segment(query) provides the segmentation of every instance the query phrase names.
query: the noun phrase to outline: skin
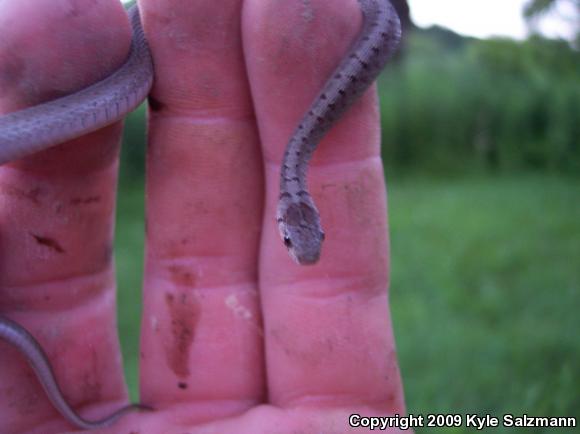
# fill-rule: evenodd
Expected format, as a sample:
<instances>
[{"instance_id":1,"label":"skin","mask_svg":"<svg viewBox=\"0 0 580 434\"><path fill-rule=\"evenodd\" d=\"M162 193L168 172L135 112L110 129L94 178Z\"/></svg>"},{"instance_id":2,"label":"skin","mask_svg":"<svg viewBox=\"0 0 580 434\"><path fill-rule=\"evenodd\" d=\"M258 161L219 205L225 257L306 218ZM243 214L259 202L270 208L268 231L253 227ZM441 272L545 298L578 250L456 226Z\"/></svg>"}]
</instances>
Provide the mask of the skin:
<instances>
[{"instance_id":1,"label":"skin","mask_svg":"<svg viewBox=\"0 0 580 434\"><path fill-rule=\"evenodd\" d=\"M113 73L102 80L80 91L25 109L0 116L0 164L16 160L99 129L123 118L148 96L153 80L153 65L151 56L140 21L139 11L135 5L127 12L132 31L131 48L123 65ZM124 406L111 414L95 420L88 420L80 415L71 407L63 393L54 374L50 360L40 344L23 326L0 314L0 338L19 350L37 376L52 404L70 424L83 429L94 429L110 426L130 411L152 409L138 405Z\"/></svg>"},{"instance_id":2,"label":"skin","mask_svg":"<svg viewBox=\"0 0 580 434\"><path fill-rule=\"evenodd\" d=\"M304 269L291 262L276 235L274 209L277 195L279 163L287 138L303 112L351 41L334 38L332 28L353 36L358 29L356 1L345 1L343 9L324 1L272 3L261 0L202 2L190 5L160 0L140 4L156 64L149 138L146 271L141 363L141 401L158 409L152 414L130 414L107 432L269 432L345 432L345 418L354 410L368 415L405 412L388 311L388 252L384 182L379 156L377 99L374 90L366 93L321 145L310 173L310 186L323 215L328 214L328 245L318 267ZM46 349L67 397L85 415L102 415L126 403L115 329L114 283L110 253L120 125L113 126L0 169L0 291L2 311L27 326ZM26 18L20 26L9 27L0 49L0 67L35 62L24 71L49 70L53 72L5 84L12 75L2 70L2 112L12 111L66 93L96 81L122 63L128 47L129 28L116 1L99 1L75 22L68 11L26 0L3 3L0 17ZM69 427L52 408L18 354L0 342L0 432L62 432ZM68 38L52 41L59 49L37 48L56 24ZM89 28L99 29L89 42L71 36L75 30L84 36ZM77 52L88 57L71 67L64 61ZM13 59L16 41L31 51ZM103 62L99 52L107 50L110 63ZM240 30L244 35L244 56L241 49Z\"/></svg>"},{"instance_id":3,"label":"skin","mask_svg":"<svg viewBox=\"0 0 580 434\"><path fill-rule=\"evenodd\" d=\"M287 146L282 163L277 221L281 236L292 258L301 265L311 265L318 261L324 234L321 228L319 215L306 185L306 174L309 161L322 137L364 92L374 80L396 48L400 39L400 25L396 13L387 0L359 0L364 22L356 41L332 74L296 129ZM104 79L78 92L26 109L0 116L0 163L6 163L99 129L121 119L148 95L153 81L153 64L150 51L142 28L138 8L134 5L127 11L133 34L130 52L122 66ZM123 407L112 414L96 420L86 420L70 406L59 387L48 358L39 343L26 329L8 318L0 315L0 339L10 343L21 352L37 375L53 405L69 423L79 428L94 429L110 426L128 412L140 409L152 409L136 405Z\"/></svg>"}]
</instances>

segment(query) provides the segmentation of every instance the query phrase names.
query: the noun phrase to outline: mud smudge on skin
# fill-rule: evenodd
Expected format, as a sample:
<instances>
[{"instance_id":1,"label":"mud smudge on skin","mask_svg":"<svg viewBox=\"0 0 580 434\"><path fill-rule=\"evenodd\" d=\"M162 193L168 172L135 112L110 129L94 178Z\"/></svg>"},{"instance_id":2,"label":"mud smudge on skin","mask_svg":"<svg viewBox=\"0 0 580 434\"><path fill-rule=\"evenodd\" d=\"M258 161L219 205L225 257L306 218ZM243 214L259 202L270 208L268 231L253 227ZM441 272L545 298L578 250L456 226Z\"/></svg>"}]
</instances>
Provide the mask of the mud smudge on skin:
<instances>
[{"instance_id":1,"label":"mud smudge on skin","mask_svg":"<svg viewBox=\"0 0 580 434\"><path fill-rule=\"evenodd\" d=\"M190 372L189 367L189 351L194 338L195 327L199 317L199 307L189 294L180 294L166 293L165 300L169 313L170 321L170 325L169 329L171 337L166 345L165 351L167 362L171 370L179 377L183 378L189 376Z\"/></svg>"},{"instance_id":2,"label":"mud smudge on skin","mask_svg":"<svg viewBox=\"0 0 580 434\"><path fill-rule=\"evenodd\" d=\"M65 249L54 239L49 237L43 237L43 236L31 233L30 235L35 239L37 243L46 247L60 254L64 254L65 253Z\"/></svg>"},{"instance_id":3,"label":"mud smudge on skin","mask_svg":"<svg viewBox=\"0 0 580 434\"><path fill-rule=\"evenodd\" d=\"M176 285L185 286L191 288L195 287L197 280L196 275L189 268L177 265L173 265L168 268L171 276L170 277L172 282Z\"/></svg>"},{"instance_id":4,"label":"mud smudge on skin","mask_svg":"<svg viewBox=\"0 0 580 434\"><path fill-rule=\"evenodd\" d=\"M91 204L92 203L98 203L101 201L101 197L97 195L98 196L91 196L83 198L84 197L78 197L71 199L70 204L74 206Z\"/></svg>"},{"instance_id":5,"label":"mud smudge on skin","mask_svg":"<svg viewBox=\"0 0 580 434\"><path fill-rule=\"evenodd\" d=\"M149 108L154 112L158 112L166 108L165 104L164 104L158 100L159 99L149 97Z\"/></svg>"},{"instance_id":6,"label":"mud smudge on skin","mask_svg":"<svg viewBox=\"0 0 580 434\"><path fill-rule=\"evenodd\" d=\"M102 396L102 385L99 380L102 376L100 375L99 368L100 365L98 353L94 350L92 350L90 356L90 360L85 360L85 363L87 371L83 374L80 388L82 391L82 395L87 402L92 402L99 401Z\"/></svg>"},{"instance_id":7,"label":"mud smudge on skin","mask_svg":"<svg viewBox=\"0 0 580 434\"><path fill-rule=\"evenodd\" d=\"M25 190L9 184L2 184L0 187L0 192L7 195L21 199L27 200L31 202L35 205L39 205L40 201L39 197L41 194L41 188L34 188L29 190Z\"/></svg>"}]
</instances>

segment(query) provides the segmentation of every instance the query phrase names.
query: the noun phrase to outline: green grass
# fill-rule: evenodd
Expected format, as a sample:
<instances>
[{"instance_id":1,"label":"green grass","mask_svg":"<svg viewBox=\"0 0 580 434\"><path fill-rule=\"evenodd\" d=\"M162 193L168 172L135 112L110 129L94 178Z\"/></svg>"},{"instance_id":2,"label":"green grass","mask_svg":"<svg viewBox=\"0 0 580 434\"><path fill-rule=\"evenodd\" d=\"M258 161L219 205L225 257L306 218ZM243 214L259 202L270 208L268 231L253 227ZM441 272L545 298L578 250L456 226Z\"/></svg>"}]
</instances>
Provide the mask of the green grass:
<instances>
[{"instance_id":1,"label":"green grass","mask_svg":"<svg viewBox=\"0 0 580 434\"><path fill-rule=\"evenodd\" d=\"M115 252L118 287L118 323L124 361L125 373L132 399L137 401L138 391L139 329L142 304L141 299L141 293L144 251L144 195L143 186L125 181L121 183L117 207L116 243Z\"/></svg>"},{"instance_id":2,"label":"green grass","mask_svg":"<svg viewBox=\"0 0 580 434\"><path fill-rule=\"evenodd\" d=\"M472 413L548 415L580 416L580 314L580 186L577 179L526 175L520 176L439 180L410 178L390 183L389 194L392 265L391 296L393 316L409 412L416 413Z\"/></svg>"},{"instance_id":3,"label":"green grass","mask_svg":"<svg viewBox=\"0 0 580 434\"><path fill-rule=\"evenodd\" d=\"M507 413L535 415L580 416L580 314L580 184L577 179L557 175L480 176L441 180L417 177L388 178L392 261L391 298L394 324L409 413L488 413L497 416ZM136 398L138 337L143 243L142 188L129 185L121 188L117 232L117 260L119 284L120 326L128 380L132 395ZM461 429L447 432L468 432Z\"/></svg>"}]
</instances>

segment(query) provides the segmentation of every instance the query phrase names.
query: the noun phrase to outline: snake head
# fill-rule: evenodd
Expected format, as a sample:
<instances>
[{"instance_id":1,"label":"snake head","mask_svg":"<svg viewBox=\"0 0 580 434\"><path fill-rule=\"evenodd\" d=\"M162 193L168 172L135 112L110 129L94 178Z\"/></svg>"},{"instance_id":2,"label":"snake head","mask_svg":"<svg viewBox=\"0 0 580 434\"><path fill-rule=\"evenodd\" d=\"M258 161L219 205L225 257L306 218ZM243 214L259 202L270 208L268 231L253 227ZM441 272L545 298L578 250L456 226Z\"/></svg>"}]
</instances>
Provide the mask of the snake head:
<instances>
[{"instance_id":1,"label":"snake head","mask_svg":"<svg viewBox=\"0 0 580 434\"><path fill-rule=\"evenodd\" d=\"M314 264L319 260L324 233L322 230L318 212L313 204L303 201L296 202L292 201L280 201L278 208L277 219L279 231L282 239L291 257L300 265L310 265Z\"/></svg>"}]
</instances>

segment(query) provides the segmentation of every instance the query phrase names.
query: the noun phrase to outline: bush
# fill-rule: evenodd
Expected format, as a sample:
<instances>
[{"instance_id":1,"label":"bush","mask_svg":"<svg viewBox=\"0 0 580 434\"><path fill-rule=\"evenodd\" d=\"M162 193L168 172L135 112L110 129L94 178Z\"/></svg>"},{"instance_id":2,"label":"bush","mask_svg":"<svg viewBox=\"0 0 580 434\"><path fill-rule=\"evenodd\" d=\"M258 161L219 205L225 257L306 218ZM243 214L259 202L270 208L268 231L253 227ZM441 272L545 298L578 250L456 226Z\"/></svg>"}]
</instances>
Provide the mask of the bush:
<instances>
[{"instance_id":1,"label":"bush","mask_svg":"<svg viewBox=\"0 0 580 434\"><path fill-rule=\"evenodd\" d=\"M506 39L475 40L466 39L464 44L448 43L448 31L439 30L446 38L438 37L438 31L417 31L409 36L407 55L399 65L393 65L384 72L380 85L382 107L384 156L388 167L397 169L410 167L434 171L460 171L476 167L495 170L540 169L570 172L580 170L580 89L577 78L580 74L580 57L563 41L547 40L535 37L523 42Z\"/></svg>"}]
</instances>

